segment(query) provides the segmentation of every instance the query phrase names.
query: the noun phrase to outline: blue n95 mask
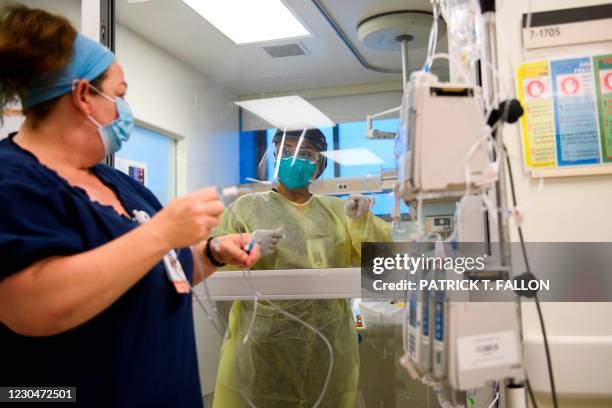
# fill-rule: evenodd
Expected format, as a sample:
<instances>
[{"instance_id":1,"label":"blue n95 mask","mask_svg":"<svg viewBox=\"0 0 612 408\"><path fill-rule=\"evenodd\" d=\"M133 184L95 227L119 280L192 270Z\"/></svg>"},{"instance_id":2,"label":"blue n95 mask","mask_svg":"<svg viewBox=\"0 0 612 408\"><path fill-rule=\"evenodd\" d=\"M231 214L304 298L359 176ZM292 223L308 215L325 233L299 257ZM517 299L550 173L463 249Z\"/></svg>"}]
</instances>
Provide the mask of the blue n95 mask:
<instances>
[{"instance_id":1,"label":"blue n95 mask","mask_svg":"<svg viewBox=\"0 0 612 408\"><path fill-rule=\"evenodd\" d=\"M278 176L280 181L290 190L305 188L309 183L316 170L317 164L308 160L301 158L296 158L294 164L292 156L287 158L282 158L280 163Z\"/></svg>"},{"instance_id":2,"label":"blue n95 mask","mask_svg":"<svg viewBox=\"0 0 612 408\"><path fill-rule=\"evenodd\" d=\"M114 154L120 150L123 142L128 142L134 125L134 120L132 111L129 105L124 99L117 97L114 99L100 91L90 84L91 89L110 102L115 103L118 113L118 117L113 121L106 125L102 125L91 116L87 115L88 119L97 126L99 134L103 143L106 155Z\"/></svg>"}]
</instances>

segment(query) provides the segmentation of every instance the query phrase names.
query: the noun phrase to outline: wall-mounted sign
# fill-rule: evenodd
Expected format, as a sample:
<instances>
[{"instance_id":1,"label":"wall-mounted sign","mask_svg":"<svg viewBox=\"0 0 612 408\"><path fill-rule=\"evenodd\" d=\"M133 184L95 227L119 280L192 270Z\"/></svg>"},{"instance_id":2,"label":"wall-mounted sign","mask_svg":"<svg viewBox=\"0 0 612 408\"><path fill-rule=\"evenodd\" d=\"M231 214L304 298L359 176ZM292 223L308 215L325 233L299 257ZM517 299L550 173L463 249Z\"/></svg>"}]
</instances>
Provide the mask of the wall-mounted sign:
<instances>
[{"instance_id":1,"label":"wall-mounted sign","mask_svg":"<svg viewBox=\"0 0 612 408\"><path fill-rule=\"evenodd\" d=\"M115 157L115 168L120 171L128 175L132 178L137 181L142 185L147 186L147 164L142 162L138 162Z\"/></svg>"},{"instance_id":2,"label":"wall-mounted sign","mask_svg":"<svg viewBox=\"0 0 612 408\"><path fill-rule=\"evenodd\" d=\"M573 44L578 44L607 41L612 40L612 4L593 6L532 13L530 19L527 14L523 14L523 45L526 50L561 46Z\"/></svg>"},{"instance_id":3,"label":"wall-mounted sign","mask_svg":"<svg viewBox=\"0 0 612 408\"><path fill-rule=\"evenodd\" d=\"M612 173L612 54L524 62L518 68L516 74L516 82L519 98L525 110L521 123L524 162L528 170L547 170L542 175L559 175Z\"/></svg>"}]
</instances>

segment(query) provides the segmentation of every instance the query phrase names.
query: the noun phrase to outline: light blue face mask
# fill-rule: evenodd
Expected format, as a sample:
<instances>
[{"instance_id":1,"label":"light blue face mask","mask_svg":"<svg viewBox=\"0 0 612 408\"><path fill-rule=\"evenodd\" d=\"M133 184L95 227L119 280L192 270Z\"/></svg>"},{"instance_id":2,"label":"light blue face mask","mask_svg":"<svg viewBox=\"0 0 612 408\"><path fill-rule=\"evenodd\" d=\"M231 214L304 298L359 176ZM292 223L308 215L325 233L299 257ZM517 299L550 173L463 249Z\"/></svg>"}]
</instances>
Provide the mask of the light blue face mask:
<instances>
[{"instance_id":1,"label":"light blue face mask","mask_svg":"<svg viewBox=\"0 0 612 408\"><path fill-rule=\"evenodd\" d=\"M116 104L118 115L117 119L106 125L102 125L89 115L87 115L88 119L94 123L98 127L98 131L103 143L106 155L114 154L120 150L123 142L128 142L134 125L134 120L132 111L129 105L124 99L117 97L113 100L110 96L106 95L91 85L89 85L94 91L107 100Z\"/></svg>"},{"instance_id":2,"label":"light blue face mask","mask_svg":"<svg viewBox=\"0 0 612 408\"><path fill-rule=\"evenodd\" d=\"M290 190L299 189L307 187L309 183L316 171L317 164L302 158L295 158L295 161L292 166L293 158L289 157L287 158L282 158L280 162L278 177L281 182Z\"/></svg>"}]
</instances>

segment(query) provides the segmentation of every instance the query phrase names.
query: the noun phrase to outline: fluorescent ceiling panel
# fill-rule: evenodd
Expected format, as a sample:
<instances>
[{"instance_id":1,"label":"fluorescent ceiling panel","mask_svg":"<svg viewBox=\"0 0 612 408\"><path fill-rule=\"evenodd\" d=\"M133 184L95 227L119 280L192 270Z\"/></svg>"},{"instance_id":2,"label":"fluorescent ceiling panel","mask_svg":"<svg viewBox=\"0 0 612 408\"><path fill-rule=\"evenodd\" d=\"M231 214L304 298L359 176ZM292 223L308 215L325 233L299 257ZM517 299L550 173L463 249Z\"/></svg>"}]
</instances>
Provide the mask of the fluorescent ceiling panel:
<instances>
[{"instance_id":1,"label":"fluorescent ceiling panel","mask_svg":"<svg viewBox=\"0 0 612 408\"><path fill-rule=\"evenodd\" d=\"M311 34L281 0L182 0L186 4L224 34L236 44L244 44L309 36Z\"/></svg>"},{"instance_id":2,"label":"fluorescent ceiling panel","mask_svg":"<svg viewBox=\"0 0 612 408\"><path fill-rule=\"evenodd\" d=\"M333 127L335 123L323 113L311 104L299 96L287 96L234 102L239 106L266 121L274 127L279 129L296 130L301 130L307 128L318 128Z\"/></svg>"},{"instance_id":3,"label":"fluorescent ceiling panel","mask_svg":"<svg viewBox=\"0 0 612 408\"><path fill-rule=\"evenodd\" d=\"M356 148L352 149L337 150L326 152L320 152L329 159L341 165L353 166L364 165L380 165L385 164L383 160L369 150L364 148Z\"/></svg>"}]
</instances>

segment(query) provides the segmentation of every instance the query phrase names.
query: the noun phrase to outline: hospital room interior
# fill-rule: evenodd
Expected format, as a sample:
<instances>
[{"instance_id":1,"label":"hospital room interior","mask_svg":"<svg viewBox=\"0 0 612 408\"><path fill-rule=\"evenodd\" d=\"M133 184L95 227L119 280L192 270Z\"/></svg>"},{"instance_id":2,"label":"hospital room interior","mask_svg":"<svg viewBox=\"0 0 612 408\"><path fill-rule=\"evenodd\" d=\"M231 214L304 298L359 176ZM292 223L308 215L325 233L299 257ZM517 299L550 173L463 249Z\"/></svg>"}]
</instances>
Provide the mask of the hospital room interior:
<instances>
[{"instance_id":1,"label":"hospital room interior","mask_svg":"<svg viewBox=\"0 0 612 408\"><path fill-rule=\"evenodd\" d=\"M130 139L104 161L151 191L163 206L206 187L215 187L225 208L214 234L252 234L262 256L250 269L226 265L205 254L220 269L193 287L191 298L201 399L204 407L386 408L403 407L612 407L612 270L585 272L569 254L594 253L593 271L609 260L612 230L612 124L612 2L592 0L206 0L18 0L0 4L21 4L66 17L78 32L110 48L123 70L134 121ZM467 303L446 298L443 290L373 293L368 280L381 278L366 265L374 255L401 252L412 243L422 244L424 256L449 258L467 242L487 253L484 270L458 274L462 281L501 281L515 284L503 300L478 298L487 294L472 288ZM23 119L18 105L4 112L0 140L19 129ZM535 277L544 286L526 288L517 284Z\"/></svg>"}]
</instances>

